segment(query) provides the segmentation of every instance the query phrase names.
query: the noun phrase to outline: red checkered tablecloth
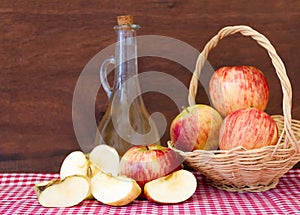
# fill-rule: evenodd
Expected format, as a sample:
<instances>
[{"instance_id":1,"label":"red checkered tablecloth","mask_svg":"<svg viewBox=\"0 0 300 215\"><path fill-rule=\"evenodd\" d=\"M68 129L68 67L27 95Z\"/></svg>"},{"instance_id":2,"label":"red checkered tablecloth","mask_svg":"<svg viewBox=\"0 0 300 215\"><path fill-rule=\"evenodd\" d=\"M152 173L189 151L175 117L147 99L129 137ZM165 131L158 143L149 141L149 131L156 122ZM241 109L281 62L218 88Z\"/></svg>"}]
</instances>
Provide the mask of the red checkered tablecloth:
<instances>
[{"instance_id":1,"label":"red checkered tablecloth","mask_svg":"<svg viewBox=\"0 0 300 215\"><path fill-rule=\"evenodd\" d=\"M280 181L276 189L260 193L232 193L219 190L208 185L210 181L198 173L195 174L198 180L198 187L196 193L188 200L180 204L164 205L157 204L144 200L137 200L129 205L121 207L113 207L102 204L95 200L86 200L76 206L68 208L45 208L40 205L34 192L33 187L35 183L56 178L60 175L56 174L22 173L0 173L0 214L15 214L41 214L45 215L52 214L128 214L157 214L161 215L166 214L300 214L300 170L290 170Z\"/></svg>"}]
</instances>

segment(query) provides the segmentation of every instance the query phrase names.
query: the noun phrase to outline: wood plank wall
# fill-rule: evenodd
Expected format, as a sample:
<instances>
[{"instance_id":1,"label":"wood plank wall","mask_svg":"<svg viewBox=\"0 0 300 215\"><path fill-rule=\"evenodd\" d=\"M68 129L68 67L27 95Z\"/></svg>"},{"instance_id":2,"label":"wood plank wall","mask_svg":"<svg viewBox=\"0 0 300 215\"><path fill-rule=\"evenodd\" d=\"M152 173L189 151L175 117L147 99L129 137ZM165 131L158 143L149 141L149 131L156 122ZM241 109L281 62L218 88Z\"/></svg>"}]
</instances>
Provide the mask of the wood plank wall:
<instances>
[{"instance_id":1,"label":"wood plank wall","mask_svg":"<svg viewBox=\"0 0 300 215\"><path fill-rule=\"evenodd\" d=\"M116 23L116 15L133 14L137 23L143 26L138 35L160 35L175 38L185 42L201 51L206 42L224 26L242 24L249 25L265 35L275 47L285 64L293 89L293 118L300 119L300 75L299 71L300 1L264 0L242 0L238 1L208 0L188 0L184 1L174 0L113 1L109 0L69 0L0 0L0 171L5 172L21 171L26 172L56 172L67 153L80 148L74 133L72 121L72 99L77 79L85 66L95 54L116 41L115 34L112 28ZM271 89L271 96L267 110L269 114L281 114L282 98L281 88L267 53L252 40L239 35L223 40L210 54L209 60L214 68L226 65L252 65L261 69L267 76ZM192 74L181 66L168 60L151 57L139 58L139 72L154 70L162 71L177 78L187 86ZM175 104L164 95L155 93L145 93L144 98L149 112L159 111L165 115L169 123L179 113ZM100 120L106 108L107 100L102 89L100 89L96 105L96 118ZM200 87L197 101L202 104L208 101L202 92ZM170 138L167 131L162 138L163 144ZM154 83L163 84L153 78Z\"/></svg>"}]
</instances>

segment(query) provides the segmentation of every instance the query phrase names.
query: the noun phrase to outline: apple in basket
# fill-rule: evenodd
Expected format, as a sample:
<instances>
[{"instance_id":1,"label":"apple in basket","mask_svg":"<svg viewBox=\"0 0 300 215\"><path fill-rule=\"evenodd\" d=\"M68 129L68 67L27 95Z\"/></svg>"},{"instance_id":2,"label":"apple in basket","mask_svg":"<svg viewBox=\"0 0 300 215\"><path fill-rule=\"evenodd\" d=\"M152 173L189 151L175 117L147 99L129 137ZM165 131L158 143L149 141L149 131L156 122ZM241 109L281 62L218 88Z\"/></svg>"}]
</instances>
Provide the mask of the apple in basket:
<instances>
[{"instance_id":1,"label":"apple in basket","mask_svg":"<svg viewBox=\"0 0 300 215\"><path fill-rule=\"evenodd\" d=\"M223 120L220 114L213 108L207 105L199 104L195 104L197 105L190 106L186 108L178 115L174 119L171 124L170 129L170 138L175 148L179 149L183 151L190 151L198 149L210 150L214 150L218 148L218 143L219 131Z\"/></svg>"},{"instance_id":2,"label":"apple in basket","mask_svg":"<svg viewBox=\"0 0 300 215\"><path fill-rule=\"evenodd\" d=\"M269 88L267 80L263 73L258 69L254 67L250 66L233 66L231 67L227 66L219 68L212 76L209 85L209 92L211 101L215 109L223 116L225 116L234 111L243 108L254 107L260 110L264 111L267 105L269 98Z\"/></svg>"},{"instance_id":3,"label":"apple in basket","mask_svg":"<svg viewBox=\"0 0 300 215\"><path fill-rule=\"evenodd\" d=\"M120 175L124 175L128 177L132 178L143 188L145 184L150 181L166 175L172 172L181 168L182 159L176 152L169 148L156 144L150 144L148 145L139 145L131 147L122 157L120 163Z\"/></svg>"},{"instance_id":4,"label":"apple in basket","mask_svg":"<svg viewBox=\"0 0 300 215\"><path fill-rule=\"evenodd\" d=\"M236 147L241 146L247 149L257 149L266 146L271 145L275 145L278 140L278 130L276 122L266 113L256 108L245 108L233 112L227 116L224 120L220 130L219 142L219 146L220 150L229 150Z\"/></svg>"}]
</instances>

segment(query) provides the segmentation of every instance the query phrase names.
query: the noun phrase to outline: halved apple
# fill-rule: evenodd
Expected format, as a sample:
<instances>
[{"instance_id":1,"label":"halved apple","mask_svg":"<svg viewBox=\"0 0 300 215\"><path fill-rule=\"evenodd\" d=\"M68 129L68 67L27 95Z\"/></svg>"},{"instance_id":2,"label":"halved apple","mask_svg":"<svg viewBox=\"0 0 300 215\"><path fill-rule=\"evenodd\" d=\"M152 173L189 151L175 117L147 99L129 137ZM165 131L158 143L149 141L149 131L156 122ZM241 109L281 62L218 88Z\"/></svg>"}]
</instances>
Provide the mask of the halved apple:
<instances>
[{"instance_id":1,"label":"halved apple","mask_svg":"<svg viewBox=\"0 0 300 215\"><path fill-rule=\"evenodd\" d=\"M102 144L97 146L88 154L88 158L92 164L93 165L97 168L107 173L109 173L113 175L113 176L117 176L119 172L119 165L120 159L118 153L115 148L112 147L104 144ZM92 168L93 171L93 167Z\"/></svg>"},{"instance_id":2,"label":"halved apple","mask_svg":"<svg viewBox=\"0 0 300 215\"><path fill-rule=\"evenodd\" d=\"M70 180L69 177L77 176L81 176L85 177L89 184L92 177L98 173L104 171L116 176L119 172L119 156L117 152L114 148L107 145L97 145L89 154L85 154L80 151L74 151L67 155L62 164L60 170L60 179L55 180L53 181L43 182L36 185L35 189L37 193L41 193L40 191L55 184L57 185L62 182L66 179ZM92 193L90 188L85 198L86 199L92 199L93 197ZM73 189L77 189L75 185Z\"/></svg>"},{"instance_id":3,"label":"halved apple","mask_svg":"<svg viewBox=\"0 0 300 215\"><path fill-rule=\"evenodd\" d=\"M89 166L89 162L86 156L83 152L79 151L74 151L67 155L62 164L60 170L60 178L63 179L68 176L75 175L80 175L87 176Z\"/></svg>"},{"instance_id":4,"label":"halved apple","mask_svg":"<svg viewBox=\"0 0 300 215\"><path fill-rule=\"evenodd\" d=\"M135 200L141 193L141 189L134 179L132 179L125 176L114 176L105 172L99 171L96 175L92 177L91 182L91 191L93 196L99 201L105 204L113 206L121 206L126 205Z\"/></svg>"},{"instance_id":5,"label":"halved apple","mask_svg":"<svg viewBox=\"0 0 300 215\"><path fill-rule=\"evenodd\" d=\"M182 169L174 172L168 175L151 181L145 184L144 189L144 193L147 199L150 201L158 203L169 203L169 204L182 202L188 199L195 193L197 186L197 181L195 176L191 172Z\"/></svg>"},{"instance_id":6,"label":"halved apple","mask_svg":"<svg viewBox=\"0 0 300 215\"><path fill-rule=\"evenodd\" d=\"M60 170L60 176L62 179L68 176L75 175L81 175L91 177L96 174L100 170L105 172L110 173L115 176L119 174L119 163L120 159L117 151L113 147L103 144L95 147L89 154L85 154L80 151L74 151L67 155L62 164Z\"/></svg>"},{"instance_id":7,"label":"halved apple","mask_svg":"<svg viewBox=\"0 0 300 215\"><path fill-rule=\"evenodd\" d=\"M88 179L84 176L80 175L74 175L72 176L68 176L63 179L57 179L49 181L42 182L35 185L34 189L38 197L38 200L41 205L45 207L70 207L78 204L85 199L89 192L89 187L90 187Z\"/></svg>"}]
</instances>

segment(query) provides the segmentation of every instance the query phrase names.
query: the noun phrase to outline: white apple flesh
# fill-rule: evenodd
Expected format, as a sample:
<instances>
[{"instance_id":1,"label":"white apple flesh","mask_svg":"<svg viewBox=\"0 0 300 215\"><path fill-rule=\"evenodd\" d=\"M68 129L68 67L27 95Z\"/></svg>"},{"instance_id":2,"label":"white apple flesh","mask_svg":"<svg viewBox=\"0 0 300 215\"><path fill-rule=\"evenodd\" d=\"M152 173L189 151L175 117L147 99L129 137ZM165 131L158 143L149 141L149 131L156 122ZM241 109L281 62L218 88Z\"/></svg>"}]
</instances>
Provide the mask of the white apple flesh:
<instances>
[{"instance_id":1,"label":"white apple flesh","mask_svg":"<svg viewBox=\"0 0 300 215\"><path fill-rule=\"evenodd\" d=\"M88 157L91 163L96 167L107 173L109 173L113 175L113 176L117 176L119 172L119 167L120 159L118 153L115 148L112 147L104 144L102 144L97 146L89 153Z\"/></svg>"},{"instance_id":2,"label":"white apple flesh","mask_svg":"<svg viewBox=\"0 0 300 215\"><path fill-rule=\"evenodd\" d=\"M195 176L190 172L182 169L174 172L166 176L156 179L145 184L144 189L144 193L147 199L152 202L170 204L179 203L185 201L191 197L195 193L197 186L197 180Z\"/></svg>"},{"instance_id":3,"label":"white apple flesh","mask_svg":"<svg viewBox=\"0 0 300 215\"><path fill-rule=\"evenodd\" d=\"M104 172L99 171L91 180L91 187L92 195L99 201L105 204L113 206L121 206L126 205L130 203L136 199L141 193L141 189L137 183L133 179L123 176L113 176Z\"/></svg>"},{"instance_id":4,"label":"white apple flesh","mask_svg":"<svg viewBox=\"0 0 300 215\"><path fill-rule=\"evenodd\" d=\"M107 145L98 145L87 155L80 151L76 151L72 152L68 155L67 155L62 164L60 170L60 178L63 179L69 176L76 175L80 175L85 176L89 179L94 175L101 170L112 174L117 175L119 171L119 155L115 149ZM87 199L92 199L93 197L90 191L86 198Z\"/></svg>"},{"instance_id":5,"label":"white apple flesh","mask_svg":"<svg viewBox=\"0 0 300 215\"><path fill-rule=\"evenodd\" d=\"M87 157L83 152L79 151L74 151L67 155L62 164L60 170L60 178L63 179L69 176L77 175L81 175L86 177L90 180L91 175L98 170L96 168L91 165ZM90 191L86 197L86 199L91 199L93 198Z\"/></svg>"},{"instance_id":6,"label":"white apple flesh","mask_svg":"<svg viewBox=\"0 0 300 215\"><path fill-rule=\"evenodd\" d=\"M34 189L38 197L38 200L41 205L45 207L70 207L78 204L84 200L88 194L90 185L88 180L85 176L79 175L74 175L72 176L68 176L63 179L58 179L39 183L35 185Z\"/></svg>"},{"instance_id":7,"label":"white apple flesh","mask_svg":"<svg viewBox=\"0 0 300 215\"><path fill-rule=\"evenodd\" d=\"M79 151L74 151L67 155L62 164L60 170L60 178L63 179L68 176L75 175L80 175L87 176L88 166L89 168L89 163L86 156L83 152Z\"/></svg>"}]
</instances>

